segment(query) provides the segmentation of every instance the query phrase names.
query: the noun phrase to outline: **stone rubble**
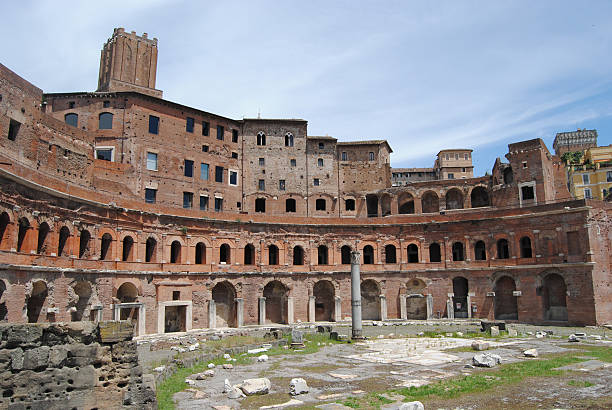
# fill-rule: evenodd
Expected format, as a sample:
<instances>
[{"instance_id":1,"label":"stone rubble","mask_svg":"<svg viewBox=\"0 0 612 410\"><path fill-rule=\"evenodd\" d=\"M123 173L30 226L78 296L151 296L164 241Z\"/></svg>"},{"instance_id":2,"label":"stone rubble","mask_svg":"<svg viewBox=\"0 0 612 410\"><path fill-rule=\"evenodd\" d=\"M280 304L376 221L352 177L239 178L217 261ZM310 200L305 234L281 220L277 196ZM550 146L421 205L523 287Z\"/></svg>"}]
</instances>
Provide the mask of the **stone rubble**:
<instances>
[{"instance_id":1,"label":"stone rubble","mask_svg":"<svg viewBox=\"0 0 612 410\"><path fill-rule=\"evenodd\" d=\"M298 395L309 392L309 388L306 382L303 378L293 378L290 382L290 394L293 396Z\"/></svg>"},{"instance_id":2,"label":"stone rubble","mask_svg":"<svg viewBox=\"0 0 612 410\"><path fill-rule=\"evenodd\" d=\"M484 353L479 353L474 356L472 360L473 365L480 367L487 367L491 368L501 363L501 358L498 354Z\"/></svg>"}]
</instances>

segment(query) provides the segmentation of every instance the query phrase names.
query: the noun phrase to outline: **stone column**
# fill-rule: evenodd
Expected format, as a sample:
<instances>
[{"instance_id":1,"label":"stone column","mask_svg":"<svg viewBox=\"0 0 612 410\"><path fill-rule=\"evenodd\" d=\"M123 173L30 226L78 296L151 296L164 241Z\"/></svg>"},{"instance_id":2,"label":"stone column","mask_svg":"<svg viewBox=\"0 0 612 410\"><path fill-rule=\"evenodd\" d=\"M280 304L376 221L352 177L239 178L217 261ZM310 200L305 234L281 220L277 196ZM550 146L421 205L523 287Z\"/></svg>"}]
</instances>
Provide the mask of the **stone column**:
<instances>
[{"instance_id":1,"label":"stone column","mask_svg":"<svg viewBox=\"0 0 612 410\"><path fill-rule=\"evenodd\" d=\"M404 320L407 320L407 295L400 295L400 318Z\"/></svg>"},{"instance_id":2,"label":"stone column","mask_svg":"<svg viewBox=\"0 0 612 410\"><path fill-rule=\"evenodd\" d=\"M351 251L351 295L352 317L352 339L363 339L362 330L362 319L360 277L360 253L357 251Z\"/></svg>"},{"instance_id":3,"label":"stone column","mask_svg":"<svg viewBox=\"0 0 612 410\"><path fill-rule=\"evenodd\" d=\"M208 327L212 329L217 327L216 324L216 307L215 302L213 299L209 300L208 319L209 325Z\"/></svg>"},{"instance_id":4,"label":"stone column","mask_svg":"<svg viewBox=\"0 0 612 410\"><path fill-rule=\"evenodd\" d=\"M236 326L239 328L244 326L244 302L243 298L235 298L236 306Z\"/></svg>"},{"instance_id":5,"label":"stone column","mask_svg":"<svg viewBox=\"0 0 612 410\"><path fill-rule=\"evenodd\" d=\"M454 319L454 310L453 301L451 297L450 296L447 300L447 315L448 319Z\"/></svg>"},{"instance_id":6,"label":"stone column","mask_svg":"<svg viewBox=\"0 0 612 410\"><path fill-rule=\"evenodd\" d=\"M258 304L259 302L259 325L265 325L266 315L266 298L264 297L259 297Z\"/></svg>"},{"instance_id":7,"label":"stone column","mask_svg":"<svg viewBox=\"0 0 612 410\"><path fill-rule=\"evenodd\" d=\"M341 302L341 298L338 296L336 296L334 301L335 301L334 317L334 321L336 321L337 322L342 320Z\"/></svg>"},{"instance_id":8,"label":"stone column","mask_svg":"<svg viewBox=\"0 0 612 410\"><path fill-rule=\"evenodd\" d=\"M433 319L433 297L431 294L427 294L429 295L426 295L427 318L428 320Z\"/></svg>"},{"instance_id":9,"label":"stone column","mask_svg":"<svg viewBox=\"0 0 612 410\"><path fill-rule=\"evenodd\" d=\"M387 303L386 296L384 295L379 295L380 301L380 317L382 321L387 320Z\"/></svg>"},{"instance_id":10,"label":"stone column","mask_svg":"<svg viewBox=\"0 0 612 410\"><path fill-rule=\"evenodd\" d=\"M287 323L289 324L293 324L294 322L294 298L292 297L288 297L287 300Z\"/></svg>"},{"instance_id":11,"label":"stone column","mask_svg":"<svg viewBox=\"0 0 612 410\"><path fill-rule=\"evenodd\" d=\"M472 313L471 298L474 294L470 292L467 297L467 304L468 312L467 310L468 318L470 318L472 317Z\"/></svg>"},{"instance_id":12,"label":"stone column","mask_svg":"<svg viewBox=\"0 0 612 410\"><path fill-rule=\"evenodd\" d=\"M309 322L314 322L316 321L315 314L315 296L311 296L309 297L308 310L308 318Z\"/></svg>"}]
</instances>

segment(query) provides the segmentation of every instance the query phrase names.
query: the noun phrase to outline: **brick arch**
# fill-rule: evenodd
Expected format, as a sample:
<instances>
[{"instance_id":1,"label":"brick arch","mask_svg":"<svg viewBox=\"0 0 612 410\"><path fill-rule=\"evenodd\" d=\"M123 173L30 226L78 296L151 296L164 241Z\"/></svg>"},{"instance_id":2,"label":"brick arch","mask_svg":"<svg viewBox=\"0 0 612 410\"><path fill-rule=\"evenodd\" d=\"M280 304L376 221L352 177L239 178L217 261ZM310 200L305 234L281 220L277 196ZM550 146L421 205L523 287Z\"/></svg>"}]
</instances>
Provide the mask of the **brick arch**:
<instances>
[{"instance_id":1,"label":"brick arch","mask_svg":"<svg viewBox=\"0 0 612 410\"><path fill-rule=\"evenodd\" d=\"M535 235L531 232L515 232L514 239L515 240L514 247L516 251L516 255L513 255L518 258L522 258L521 239L525 237L529 237L531 248L531 258L535 258L537 251L536 246Z\"/></svg>"},{"instance_id":2,"label":"brick arch","mask_svg":"<svg viewBox=\"0 0 612 410\"><path fill-rule=\"evenodd\" d=\"M482 203L478 203L478 207L486 206L490 206L491 204L491 193L489 187L484 184L476 184L478 185L471 186L466 194L466 200L470 199L469 200L469 206L471 208L475 208L474 203L472 195L475 189L483 189L487 196L487 204Z\"/></svg>"},{"instance_id":3,"label":"brick arch","mask_svg":"<svg viewBox=\"0 0 612 410\"><path fill-rule=\"evenodd\" d=\"M362 242L358 244L358 249L361 254L361 258L362 264L365 264L365 255L364 255L366 246L371 246L373 249L373 255L374 259L371 263L371 264L375 264L380 261L380 257L378 245L375 241L362 241Z\"/></svg>"},{"instance_id":4,"label":"brick arch","mask_svg":"<svg viewBox=\"0 0 612 410\"><path fill-rule=\"evenodd\" d=\"M440 201L443 196L438 192L434 190L430 189L426 189L419 193L418 198L421 202L422 206L422 213L436 213L440 211Z\"/></svg>"},{"instance_id":5,"label":"brick arch","mask_svg":"<svg viewBox=\"0 0 612 410\"><path fill-rule=\"evenodd\" d=\"M446 210L459 209L464 209L466 202L466 196L464 190L459 187L453 186L444 189L444 193L445 207Z\"/></svg>"},{"instance_id":6,"label":"brick arch","mask_svg":"<svg viewBox=\"0 0 612 410\"><path fill-rule=\"evenodd\" d=\"M143 295L142 284L140 280L133 278L116 278L113 284L113 288L112 290L113 294L113 298L118 299L118 292L122 285L126 284L126 283L135 287L137 293L137 297L141 297Z\"/></svg>"},{"instance_id":7,"label":"brick arch","mask_svg":"<svg viewBox=\"0 0 612 410\"><path fill-rule=\"evenodd\" d=\"M399 240L395 239L397 240L387 240L380 243L381 255L382 260L385 264L386 263L387 257L387 246L391 245L395 247L395 262L387 262L390 263L396 263L396 264L400 263L402 259L401 257L401 253L402 249Z\"/></svg>"}]
</instances>

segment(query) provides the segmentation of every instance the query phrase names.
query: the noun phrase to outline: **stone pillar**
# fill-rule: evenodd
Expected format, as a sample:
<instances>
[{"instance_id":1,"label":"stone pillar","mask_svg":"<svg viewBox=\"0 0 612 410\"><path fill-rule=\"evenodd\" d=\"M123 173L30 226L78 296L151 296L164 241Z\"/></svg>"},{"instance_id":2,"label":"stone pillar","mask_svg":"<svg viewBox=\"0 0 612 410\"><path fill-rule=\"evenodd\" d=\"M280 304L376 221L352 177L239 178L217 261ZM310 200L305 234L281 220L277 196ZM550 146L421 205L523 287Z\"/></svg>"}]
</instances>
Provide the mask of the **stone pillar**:
<instances>
[{"instance_id":1,"label":"stone pillar","mask_svg":"<svg viewBox=\"0 0 612 410\"><path fill-rule=\"evenodd\" d=\"M427 294L426 297L427 318L428 320L433 319L433 297L431 294Z\"/></svg>"},{"instance_id":2,"label":"stone pillar","mask_svg":"<svg viewBox=\"0 0 612 410\"><path fill-rule=\"evenodd\" d=\"M400 318L404 320L407 320L407 295L400 295Z\"/></svg>"},{"instance_id":3,"label":"stone pillar","mask_svg":"<svg viewBox=\"0 0 612 410\"><path fill-rule=\"evenodd\" d=\"M447 300L447 315L448 319L454 319L454 309L453 302L452 298L449 297Z\"/></svg>"},{"instance_id":4,"label":"stone pillar","mask_svg":"<svg viewBox=\"0 0 612 410\"><path fill-rule=\"evenodd\" d=\"M208 327L212 329L217 327L216 324L216 307L215 302L213 299L209 300L208 319L209 326Z\"/></svg>"},{"instance_id":5,"label":"stone pillar","mask_svg":"<svg viewBox=\"0 0 612 410\"><path fill-rule=\"evenodd\" d=\"M362 330L362 319L360 277L360 253L357 251L351 251L351 295L352 317L352 339L363 339Z\"/></svg>"},{"instance_id":6,"label":"stone pillar","mask_svg":"<svg viewBox=\"0 0 612 410\"><path fill-rule=\"evenodd\" d=\"M258 304L259 302L259 325L265 325L266 317L266 298L264 297L259 297Z\"/></svg>"},{"instance_id":7,"label":"stone pillar","mask_svg":"<svg viewBox=\"0 0 612 410\"><path fill-rule=\"evenodd\" d=\"M334 319L334 321L336 321L337 322L342 320L341 299L339 296L336 296L335 299Z\"/></svg>"},{"instance_id":8,"label":"stone pillar","mask_svg":"<svg viewBox=\"0 0 612 410\"><path fill-rule=\"evenodd\" d=\"M308 310L308 318L309 322L314 322L316 321L315 314L315 296L311 296L309 297Z\"/></svg>"},{"instance_id":9,"label":"stone pillar","mask_svg":"<svg viewBox=\"0 0 612 410\"><path fill-rule=\"evenodd\" d=\"M293 324L294 322L294 298L292 297L288 297L287 300L287 323L289 324Z\"/></svg>"},{"instance_id":10,"label":"stone pillar","mask_svg":"<svg viewBox=\"0 0 612 410\"><path fill-rule=\"evenodd\" d=\"M239 328L244 326L244 302L243 298L235 298L236 306L236 326Z\"/></svg>"},{"instance_id":11,"label":"stone pillar","mask_svg":"<svg viewBox=\"0 0 612 410\"><path fill-rule=\"evenodd\" d=\"M472 312L471 299L471 295L472 294L468 293L467 300L467 309L468 309L467 314L468 316L466 317L471 318L472 316Z\"/></svg>"},{"instance_id":12,"label":"stone pillar","mask_svg":"<svg viewBox=\"0 0 612 410\"><path fill-rule=\"evenodd\" d=\"M380 301L380 316L382 321L387 320L387 303L386 296L384 295L379 295Z\"/></svg>"}]
</instances>

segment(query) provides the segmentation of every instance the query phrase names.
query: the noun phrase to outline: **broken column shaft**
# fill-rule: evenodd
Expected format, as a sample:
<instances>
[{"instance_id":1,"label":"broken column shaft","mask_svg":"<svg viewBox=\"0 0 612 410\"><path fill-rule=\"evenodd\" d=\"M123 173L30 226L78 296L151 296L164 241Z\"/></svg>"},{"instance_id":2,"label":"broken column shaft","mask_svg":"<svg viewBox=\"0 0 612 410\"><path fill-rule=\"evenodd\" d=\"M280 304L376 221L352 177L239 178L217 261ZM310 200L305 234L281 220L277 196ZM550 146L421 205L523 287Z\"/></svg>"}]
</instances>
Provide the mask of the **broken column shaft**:
<instances>
[{"instance_id":1,"label":"broken column shaft","mask_svg":"<svg viewBox=\"0 0 612 410\"><path fill-rule=\"evenodd\" d=\"M351 295L352 317L352 339L363 339L362 330L361 292L360 287L360 253L356 251L351 251Z\"/></svg>"}]
</instances>

